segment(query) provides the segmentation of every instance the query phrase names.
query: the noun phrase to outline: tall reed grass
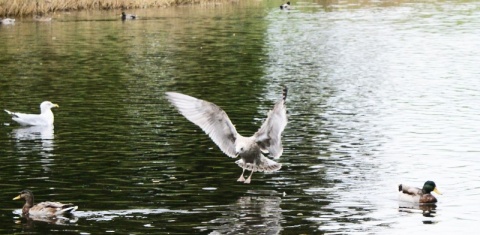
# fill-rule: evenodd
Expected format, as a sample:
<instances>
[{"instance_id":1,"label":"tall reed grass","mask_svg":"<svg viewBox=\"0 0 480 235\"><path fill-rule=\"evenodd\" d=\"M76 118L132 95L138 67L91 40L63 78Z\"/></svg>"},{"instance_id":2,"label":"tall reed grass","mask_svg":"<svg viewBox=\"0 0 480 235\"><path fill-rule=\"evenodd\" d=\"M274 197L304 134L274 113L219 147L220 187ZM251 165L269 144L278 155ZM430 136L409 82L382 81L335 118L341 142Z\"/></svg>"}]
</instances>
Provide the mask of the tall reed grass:
<instances>
[{"instance_id":1,"label":"tall reed grass","mask_svg":"<svg viewBox=\"0 0 480 235\"><path fill-rule=\"evenodd\" d=\"M161 7L175 6L180 5L209 3L220 2L226 2L229 0L0 0L0 15L4 17L9 16L19 16L38 15L42 15L53 12L62 11L86 10L97 9L125 9L138 8Z\"/></svg>"}]
</instances>

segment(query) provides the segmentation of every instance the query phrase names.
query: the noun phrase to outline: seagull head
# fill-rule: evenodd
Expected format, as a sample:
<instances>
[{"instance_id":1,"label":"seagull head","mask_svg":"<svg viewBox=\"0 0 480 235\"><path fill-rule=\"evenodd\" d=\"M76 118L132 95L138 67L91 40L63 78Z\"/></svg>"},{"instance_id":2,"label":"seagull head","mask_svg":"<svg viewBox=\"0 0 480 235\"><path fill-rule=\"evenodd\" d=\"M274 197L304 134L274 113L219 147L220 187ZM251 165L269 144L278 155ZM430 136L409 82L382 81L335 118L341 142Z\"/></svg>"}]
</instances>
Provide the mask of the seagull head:
<instances>
[{"instance_id":1,"label":"seagull head","mask_svg":"<svg viewBox=\"0 0 480 235\"><path fill-rule=\"evenodd\" d=\"M235 154L237 158L238 156L239 155L245 152L246 148L245 146L241 145L237 145L235 148Z\"/></svg>"},{"instance_id":2,"label":"seagull head","mask_svg":"<svg viewBox=\"0 0 480 235\"><path fill-rule=\"evenodd\" d=\"M42 110L50 109L55 107L57 108L60 106L57 104L55 104L49 101L45 101L41 103L40 108Z\"/></svg>"}]
</instances>

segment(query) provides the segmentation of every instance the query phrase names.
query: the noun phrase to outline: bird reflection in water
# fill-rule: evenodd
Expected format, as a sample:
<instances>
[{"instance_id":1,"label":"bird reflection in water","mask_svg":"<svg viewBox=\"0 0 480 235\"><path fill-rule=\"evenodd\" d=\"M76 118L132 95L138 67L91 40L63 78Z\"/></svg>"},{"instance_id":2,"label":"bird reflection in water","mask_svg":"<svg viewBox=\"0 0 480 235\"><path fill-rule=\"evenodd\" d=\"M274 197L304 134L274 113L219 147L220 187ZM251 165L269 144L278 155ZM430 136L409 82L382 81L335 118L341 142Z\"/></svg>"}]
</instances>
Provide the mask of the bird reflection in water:
<instances>
[{"instance_id":1,"label":"bird reflection in water","mask_svg":"<svg viewBox=\"0 0 480 235\"><path fill-rule=\"evenodd\" d=\"M30 126L28 127L23 127L17 128L12 130L12 137L18 142L21 148L22 141L37 140L41 141L41 148L45 151L49 151L53 150L54 140L54 126Z\"/></svg>"},{"instance_id":2,"label":"bird reflection in water","mask_svg":"<svg viewBox=\"0 0 480 235\"><path fill-rule=\"evenodd\" d=\"M11 133L11 138L15 141L15 145L18 152L27 155L31 153L36 153L42 157L40 160L42 166L46 171L50 171L49 167L52 163L54 155L53 151L55 146L54 135L54 126L29 126L27 127L21 127L13 129Z\"/></svg>"},{"instance_id":3,"label":"bird reflection in water","mask_svg":"<svg viewBox=\"0 0 480 235\"><path fill-rule=\"evenodd\" d=\"M79 219L72 214L67 214L69 215L55 216L51 217L39 216L24 215L20 217L15 218L15 223L17 224L21 224L25 228L34 228L36 224L41 223L45 223L59 225L64 225L75 224L78 220ZM21 210L20 213L21 215Z\"/></svg>"},{"instance_id":4,"label":"bird reflection in water","mask_svg":"<svg viewBox=\"0 0 480 235\"><path fill-rule=\"evenodd\" d=\"M437 207L435 203L416 203L400 202L399 207L399 211L401 212L414 213L418 213L418 211L421 211L423 216L426 217L435 217L436 213L436 207Z\"/></svg>"},{"instance_id":5,"label":"bird reflection in water","mask_svg":"<svg viewBox=\"0 0 480 235\"><path fill-rule=\"evenodd\" d=\"M237 202L228 207L230 210L224 212L221 217L208 222L214 226L209 226L205 229L214 230L209 234L280 234L282 229L281 224L283 217L280 206L281 198L277 196L246 196L238 198Z\"/></svg>"}]
</instances>

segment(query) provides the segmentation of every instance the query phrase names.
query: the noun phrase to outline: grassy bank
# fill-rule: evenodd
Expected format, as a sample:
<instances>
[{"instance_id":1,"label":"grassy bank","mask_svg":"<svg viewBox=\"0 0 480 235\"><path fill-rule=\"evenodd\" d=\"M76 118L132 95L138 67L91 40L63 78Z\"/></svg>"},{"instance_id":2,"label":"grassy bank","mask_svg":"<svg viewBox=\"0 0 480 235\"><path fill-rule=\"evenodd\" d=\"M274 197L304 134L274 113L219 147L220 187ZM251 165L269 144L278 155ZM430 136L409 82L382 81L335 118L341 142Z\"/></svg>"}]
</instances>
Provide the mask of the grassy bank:
<instances>
[{"instance_id":1,"label":"grassy bank","mask_svg":"<svg viewBox=\"0 0 480 235\"><path fill-rule=\"evenodd\" d=\"M229 0L0 0L0 17L16 16L42 15L54 12L61 11L91 10L96 9L125 9L138 8L161 7L184 5L191 4L206 4L218 2L226 2Z\"/></svg>"}]
</instances>

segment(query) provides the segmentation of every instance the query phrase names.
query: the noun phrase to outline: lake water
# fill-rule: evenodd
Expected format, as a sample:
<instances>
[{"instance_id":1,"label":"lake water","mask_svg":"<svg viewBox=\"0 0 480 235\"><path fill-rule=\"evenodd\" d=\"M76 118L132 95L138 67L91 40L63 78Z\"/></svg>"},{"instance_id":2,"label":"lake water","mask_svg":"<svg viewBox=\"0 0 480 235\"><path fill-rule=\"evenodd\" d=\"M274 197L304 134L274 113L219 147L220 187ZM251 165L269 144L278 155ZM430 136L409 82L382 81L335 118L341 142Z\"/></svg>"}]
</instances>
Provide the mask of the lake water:
<instances>
[{"instance_id":1,"label":"lake water","mask_svg":"<svg viewBox=\"0 0 480 235\"><path fill-rule=\"evenodd\" d=\"M21 128L5 114L0 115L0 234L367 234L475 234L474 228L479 223L480 129L480 28L480 1L435 1L291 1L295 8L289 12L279 11L280 1L243 1L224 5L132 10L139 15L139 20L122 22L118 11L99 11L56 13L51 23L34 22L28 18L20 19L12 26L0 25L0 109L36 113L41 100L49 100L61 106L55 112L55 128ZM251 185L235 182L242 171L232 159L223 154L201 130L178 113L164 98L164 91L177 91L214 102L225 110L241 134L249 136L255 132L276 100L280 98L283 84L290 88L287 103L289 122L283 136L282 170L272 173L254 173ZM51 200L74 203L80 207L73 218L44 221L25 221L18 213L24 202L11 200L23 189L33 190L37 202ZM397 199L397 187L400 182L420 187L427 180L434 180L442 194L433 213L422 213L422 208L401 205Z\"/></svg>"}]
</instances>

